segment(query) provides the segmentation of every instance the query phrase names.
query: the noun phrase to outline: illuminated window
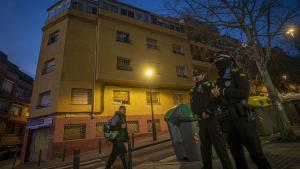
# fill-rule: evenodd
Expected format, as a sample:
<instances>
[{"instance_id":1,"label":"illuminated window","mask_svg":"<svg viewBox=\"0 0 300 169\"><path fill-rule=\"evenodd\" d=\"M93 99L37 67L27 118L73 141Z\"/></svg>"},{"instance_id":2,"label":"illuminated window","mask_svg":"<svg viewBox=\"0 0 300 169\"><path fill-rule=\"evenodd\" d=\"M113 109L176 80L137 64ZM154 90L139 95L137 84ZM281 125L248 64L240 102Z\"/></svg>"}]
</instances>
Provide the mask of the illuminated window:
<instances>
[{"instance_id":1,"label":"illuminated window","mask_svg":"<svg viewBox=\"0 0 300 169\"><path fill-rule=\"evenodd\" d=\"M130 98L129 91L118 90L114 90L113 93L113 103L122 104L130 104Z\"/></svg>"},{"instance_id":2,"label":"illuminated window","mask_svg":"<svg viewBox=\"0 0 300 169\"><path fill-rule=\"evenodd\" d=\"M12 104L9 111L10 113L10 115L15 116L21 116L22 114L22 106L20 105Z\"/></svg>"}]
</instances>

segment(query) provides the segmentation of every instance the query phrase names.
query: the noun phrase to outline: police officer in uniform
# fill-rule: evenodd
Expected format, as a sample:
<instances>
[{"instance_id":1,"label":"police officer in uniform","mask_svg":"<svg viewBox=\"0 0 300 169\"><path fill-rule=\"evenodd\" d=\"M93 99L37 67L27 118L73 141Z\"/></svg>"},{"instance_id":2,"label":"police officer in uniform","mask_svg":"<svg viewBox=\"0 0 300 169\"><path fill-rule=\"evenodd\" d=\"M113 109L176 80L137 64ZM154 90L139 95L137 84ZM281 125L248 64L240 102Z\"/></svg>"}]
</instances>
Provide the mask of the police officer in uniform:
<instances>
[{"instance_id":1,"label":"police officer in uniform","mask_svg":"<svg viewBox=\"0 0 300 169\"><path fill-rule=\"evenodd\" d=\"M249 95L249 83L245 73L241 70L233 59L230 55L220 54L214 61L217 68L220 77L217 81L217 85L212 91L213 96L218 98L221 102L221 106L222 110L220 114L222 128L227 138L227 142L229 146L232 156L234 157L237 169L247 169L249 168L246 161L244 153L243 146L245 146L249 153L252 160L257 166L258 169L272 169L266 158L263 152L259 138L256 131L256 125L255 118L252 114L247 104L247 100Z\"/></svg>"},{"instance_id":2,"label":"police officer in uniform","mask_svg":"<svg viewBox=\"0 0 300 169\"><path fill-rule=\"evenodd\" d=\"M116 111L114 116L113 117L111 122L111 126L112 130L117 130L118 132L117 136L116 137L112 142L113 142L113 146L112 151L107 162L106 167L105 169L111 169L111 167L117 156L119 156L123 164L124 169L127 169L126 155L127 151L124 144L126 142L129 140L127 127L126 116L125 117L126 111L126 107L124 106L120 106L119 109L119 111Z\"/></svg>"},{"instance_id":3,"label":"police officer in uniform","mask_svg":"<svg viewBox=\"0 0 300 169\"><path fill-rule=\"evenodd\" d=\"M203 165L203 169L212 169L212 145L213 145L222 163L224 169L232 169L232 165L226 149L225 142L223 138L221 130L216 118L215 113L217 108L215 102L215 98L213 98L211 92L212 88L212 84L207 81L205 73L195 69L193 73L195 85L191 90L191 107L194 115L202 119L199 123L199 135L197 133L197 138L200 134L201 146L201 150Z\"/></svg>"}]
</instances>

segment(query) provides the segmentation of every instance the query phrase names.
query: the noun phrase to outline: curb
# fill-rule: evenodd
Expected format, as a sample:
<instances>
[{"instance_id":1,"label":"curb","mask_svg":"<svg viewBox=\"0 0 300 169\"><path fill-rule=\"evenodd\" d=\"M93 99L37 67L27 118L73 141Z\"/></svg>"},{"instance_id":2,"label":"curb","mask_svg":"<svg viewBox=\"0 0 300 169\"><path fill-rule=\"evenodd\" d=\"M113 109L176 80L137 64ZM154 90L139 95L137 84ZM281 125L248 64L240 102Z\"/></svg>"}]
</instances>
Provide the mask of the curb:
<instances>
[{"instance_id":1,"label":"curb","mask_svg":"<svg viewBox=\"0 0 300 169\"><path fill-rule=\"evenodd\" d=\"M171 141L171 139L166 139L164 140L163 140L152 143L142 146L134 148L132 151L133 152L143 149L153 146ZM70 162L63 165L60 165L54 166L43 168L41 167L37 169L54 169L59 167L64 168L72 167L73 162ZM109 157L109 155L105 155L100 157L95 158L87 159L89 160L80 161L81 165L82 163L89 164L89 162L94 162L103 158L105 158Z\"/></svg>"}]
</instances>

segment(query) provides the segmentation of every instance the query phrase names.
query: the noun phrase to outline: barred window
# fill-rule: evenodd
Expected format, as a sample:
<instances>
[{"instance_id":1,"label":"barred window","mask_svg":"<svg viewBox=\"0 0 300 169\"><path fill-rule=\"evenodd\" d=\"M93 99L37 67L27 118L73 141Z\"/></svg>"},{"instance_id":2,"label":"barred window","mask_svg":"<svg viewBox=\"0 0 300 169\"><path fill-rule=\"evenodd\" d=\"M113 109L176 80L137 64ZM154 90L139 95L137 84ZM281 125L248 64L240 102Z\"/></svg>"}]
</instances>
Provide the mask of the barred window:
<instances>
[{"instance_id":1,"label":"barred window","mask_svg":"<svg viewBox=\"0 0 300 169\"><path fill-rule=\"evenodd\" d=\"M147 38L147 48L154 49L159 49L158 43L156 39Z\"/></svg>"},{"instance_id":2,"label":"barred window","mask_svg":"<svg viewBox=\"0 0 300 169\"><path fill-rule=\"evenodd\" d=\"M146 91L147 104L151 104L151 102L150 95L151 97L150 93L152 93L152 103L155 104L160 104L160 100L159 93L154 91L150 92L149 90L147 93Z\"/></svg>"},{"instance_id":3,"label":"barred window","mask_svg":"<svg viewBox=\"0 0 300 169\"><path fill-rule=\"evenodd\" d=\"M117 69L121 70L125 70L130 71L132 70L131 61L131 59L121 57L117 57Z\"/></svg>"},{"instance_id":4,"label":"barred window","mask_svg":"<svg viewBox=\"0 0 300 169\"><path fill-rule=\"evenodd\" d=\"M53 59L48 60L46 61L43 69L42 74L47 74L53 71L54 71L55 65L55 60Z\"/></svg>"},{"instance_id":5,"label":"barred window","mask_svg":"<svg viewBox=\"0 0 300 169\"><path fill-rule=\"evenodd\" d=\"M117 31L117 38L116 36L117 41L121 42L130 43L130 35L131 34L120 31Z\"/></svg>"},{"instance_id":6,"label":"barred window","mask_svg":"<svg viewBox=\"0 0 300 169\"><path fill-rule=\"evenodd\" d=\"M176 69L177 77L187 77L186 72L186 71L185 67L181 66L176 66Z\"/></svg>"},{"instance_id":7,"label":"barred window","mask_svg":"<svg viewBox=\"0 0 300 169\"><path fill-rule=\"evenodd\" d=\"M161 131L160 124L160 120L158 119L153 120L155 121L155 123L156 131L159 132ZM148 132L152 132L152 120L147 120L147 122Z\"/></svg>"},{"instance_id":8,"label":"barred window","mask_svg":"<svg viewBox=\"0 0 300 169\"><path fill-rule=\"evenodd\" d=\"M113 103L124 104L130 104L130 98L129 91L118 90L114 90L113 93Z\"/></svg>"},{"instance_id":9,"label":"barred window","mask_svg":"<svg viewBox=\"0 0 300 169\"><path fill-rule=\"evenodd\" d=\"M71 94L71 103L74 104L91 104L92 100L92 91L91 89L87 89L73 88Z\"/></svg>"},{"instance_id":10,"label":"barred window","mask_svg":"<svg viewBox=\"0 0 300 169\"><path fill-rule=\"evenodd\" d=\"M86 134L86 125L84 124L66 124L64 127L64 140L70 140L81 139L85 138Z\"/></svg>"},{"instance_id":11,"label":"barred window","mask_svg":"<svg viewBox=\"0 0 300 169\"><path fill-rule=\"evenodd\" d=\"M179 54L183 55L184 53L183 54L181 45L175 44L172 45L173 51L173 53Z\"/></svg>"},{"instance_id":12,"label":"barred window","mask_svg":"<svg viewBox=\"0 0 300 169\"><path fill-rule=\"evenodd\" d=\"M129 133L138 133L139 131L139 121L127 121L128 134Z\"/></svg>"}]
</instances>

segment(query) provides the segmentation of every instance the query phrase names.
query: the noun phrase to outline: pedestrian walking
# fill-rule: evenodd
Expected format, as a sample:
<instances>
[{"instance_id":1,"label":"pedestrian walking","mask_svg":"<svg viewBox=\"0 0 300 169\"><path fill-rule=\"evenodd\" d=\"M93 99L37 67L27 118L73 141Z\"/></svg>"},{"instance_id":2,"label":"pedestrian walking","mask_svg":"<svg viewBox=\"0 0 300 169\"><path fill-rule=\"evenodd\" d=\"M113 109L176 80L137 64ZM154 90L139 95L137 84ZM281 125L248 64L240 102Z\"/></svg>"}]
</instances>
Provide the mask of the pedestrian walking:
<instances>
[{"instance_id":1,"label":"pedestrian walking","mask_svg":"<svg viewBox=\"0 0 300 169\"><path fill-rule=\"evenodd\" d=\"M191 105L192 111L195 115L201 119L199 122L199 132L201 143L201 152L203 164L203 169L213 169L212 158L212 145L213 145L220 159L224 169L232 169L232 165L226 149L225 141L224 141L220 127L217 121L216 116L217 106L214 98L211 93L212 88L213 88L211 83L207 81L207 78L205 73L195 69L193 73L195 84L191 91Z\"/></svg>"},{"instance_id":2,"label":"pedestrian walking","mask_svg":"<svg viewBox=\"0 0 300 169\"><path fill-rule=\"evenodd\" d=\"M116 111L112 119L111 118L110 128L111 130L116 131L116 136L111 140L113 144L112 149L112 151L107 162L106 167L105 169L111 169L111 167L117 157L118 156L119 156L123 164L124 169L128 169L126 157L127 151L125 146L125 142L128 142L129 139L128 134L126 118L126 107L124 106L120 106L118 111Z\"/></svg>"}]
</instances>

